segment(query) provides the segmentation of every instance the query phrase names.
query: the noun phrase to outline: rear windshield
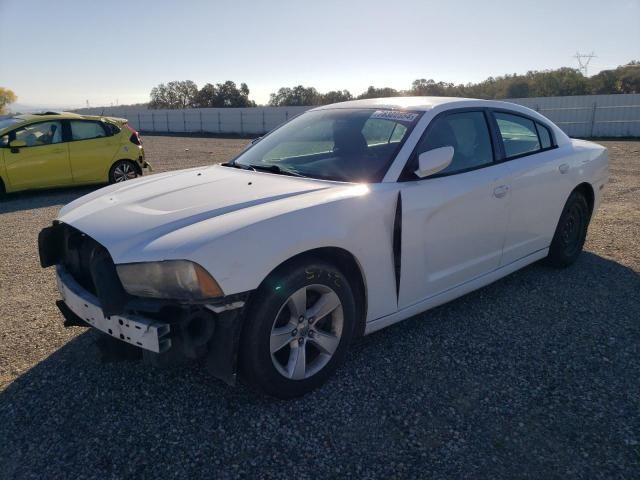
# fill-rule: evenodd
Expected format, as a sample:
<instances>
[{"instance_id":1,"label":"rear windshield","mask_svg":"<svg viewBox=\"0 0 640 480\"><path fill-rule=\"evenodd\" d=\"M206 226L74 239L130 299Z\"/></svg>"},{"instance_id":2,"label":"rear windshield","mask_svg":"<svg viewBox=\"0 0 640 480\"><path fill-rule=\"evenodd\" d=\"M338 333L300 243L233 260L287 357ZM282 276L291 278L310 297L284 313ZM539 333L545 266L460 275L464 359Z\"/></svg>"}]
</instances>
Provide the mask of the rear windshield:
<instances>
[{"instance_id":1,"label":"rear windshield","mask_svg":"<svg viewBox=\"0 0 640 480\"><path fill-rule=\"evenodd\" d=\"M400 148L421 116L421 112L377 109L333 109L306 112L268 135L236 158L233 164L258 169L275 169L307 177L339 181L372 183L381 181Z\"/></svg>"}]
</instances>

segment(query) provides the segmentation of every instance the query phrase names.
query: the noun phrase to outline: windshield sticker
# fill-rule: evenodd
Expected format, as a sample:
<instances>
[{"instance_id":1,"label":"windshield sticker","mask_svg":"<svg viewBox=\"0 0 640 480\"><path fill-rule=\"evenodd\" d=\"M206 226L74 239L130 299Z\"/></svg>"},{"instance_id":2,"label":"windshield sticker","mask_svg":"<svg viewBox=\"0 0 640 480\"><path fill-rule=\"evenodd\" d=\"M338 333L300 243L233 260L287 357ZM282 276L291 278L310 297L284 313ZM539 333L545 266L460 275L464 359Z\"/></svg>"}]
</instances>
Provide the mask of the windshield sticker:
<instances>
[{"instance_id":1,"label":"windshield sticker","mask_svg":"<svg viewBox=\"0 0 640 480\"><path fill-rule=\"evenodd\" d=\"M385 110L377 110L372 114L370 118L375 119L383 119L395 121L406 122L412 122L418 117L417 113L399 111Z\"/></svg>"}]
</instances>

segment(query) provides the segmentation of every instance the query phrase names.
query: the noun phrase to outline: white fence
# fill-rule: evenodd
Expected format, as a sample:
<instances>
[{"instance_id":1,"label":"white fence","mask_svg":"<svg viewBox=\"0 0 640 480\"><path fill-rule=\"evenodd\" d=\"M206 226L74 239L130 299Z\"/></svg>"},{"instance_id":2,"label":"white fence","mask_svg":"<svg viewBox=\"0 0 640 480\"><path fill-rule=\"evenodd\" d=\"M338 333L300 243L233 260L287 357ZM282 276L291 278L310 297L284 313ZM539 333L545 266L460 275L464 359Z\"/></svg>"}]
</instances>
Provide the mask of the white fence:
<instances>
[{"instance_id":1,"label":"white fence","mask_svg":"<svg viewBox=\"0 0 640 480\"><path fill-rule=\"evenodd\" d=\"M187 132L200 133L255 135L263 134L311 107L267 107L245 108L210 108L175 110L151 110L138 107L107 107L103 108L79 109L78 113L99 114L127 118L133 127L144 132L173 133L183 133ZM512 99L506 101L523 105L538 111L554 122L571 137L640 137L640 94L622 94L620 95L598 95Z\"/></svg>"},{"instance_id":2,"label":"white fence","mask_svg":"<svg viewBox=\"0 0 640 480\"><path fill-rule=\"evenodd\" d=\"M265 107L243 108L200 108L173 110L154 110L135 108L127 108L110 107L106 108L95 108L75 110L79 113L127 118L131 126L143 132L182 133L204 133L250 135L261 135L271 130L311 107Z\"/></svg>"},{"instance_id":3,"label":"white fence","mask_svg":"<svg viewBox=\"0 0 640 480\"><path fill-rule=\"evenodd\" d=\"M534 109L551 120L570 136L575 137L640 137L640 94L622 94L618 95L596 95L513 99L509 101Z\"/></svg>"}]
</instances>

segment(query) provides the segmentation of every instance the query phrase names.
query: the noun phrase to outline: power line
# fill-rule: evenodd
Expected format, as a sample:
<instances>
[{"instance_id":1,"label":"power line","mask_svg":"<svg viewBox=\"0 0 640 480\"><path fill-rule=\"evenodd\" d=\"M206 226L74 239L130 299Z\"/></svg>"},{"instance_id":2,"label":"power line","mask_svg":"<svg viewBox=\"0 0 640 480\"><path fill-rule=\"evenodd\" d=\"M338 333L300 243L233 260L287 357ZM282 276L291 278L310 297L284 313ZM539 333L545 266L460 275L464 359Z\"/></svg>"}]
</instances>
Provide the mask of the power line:
<instances>
[{"instance_id":1,"label":"power line","mask_svg":"<svg viewBox=\"0 0 640 480\"><path fill-rule=\"evenodd\" d=\"M588 54L581 54L577 51L575 57L577 60L579 65L579 69L585 77L588 76L588 66L590 62L593 58L597 58L593 51Z\"/></svg>"}]
</instances>

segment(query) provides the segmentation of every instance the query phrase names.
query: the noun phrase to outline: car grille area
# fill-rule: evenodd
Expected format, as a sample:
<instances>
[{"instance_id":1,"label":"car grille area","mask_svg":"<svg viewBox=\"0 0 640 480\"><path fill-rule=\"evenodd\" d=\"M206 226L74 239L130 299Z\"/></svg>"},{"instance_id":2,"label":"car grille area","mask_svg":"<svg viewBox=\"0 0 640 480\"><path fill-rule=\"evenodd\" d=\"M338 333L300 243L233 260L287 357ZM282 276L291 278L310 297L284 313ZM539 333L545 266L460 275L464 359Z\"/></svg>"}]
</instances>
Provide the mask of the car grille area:
<instances>
[{"instance_id":1,"label":"car grille area","mask_svg":"<svg viewBox=\"0 0 640 480\"><path fill-rule=\"evenodd\" d=\"M88 291L95 295L97 293L91 273L91 269L90 265L92 256L105 249L101 245L90 237L79 231L69 226L63 225L62 252L61 251L60 263L79 284Z\"/></svg>"},{"instance_id":2,"label":"car grille area","mask_svg":"<svg viewBox=\"0 0 640 480\"><path fill-rule=\"evenodd\" d=\"M39 236L40 263L44 267L55 265L61 265L73 278L80 286L97 297L106 315L114 315L122 312L130 297L124 290L117 274L113 260L105 247L86 234L68 225L61 223L56 223L51 227L44 229Z\"/></svg>"}]
</instances>

